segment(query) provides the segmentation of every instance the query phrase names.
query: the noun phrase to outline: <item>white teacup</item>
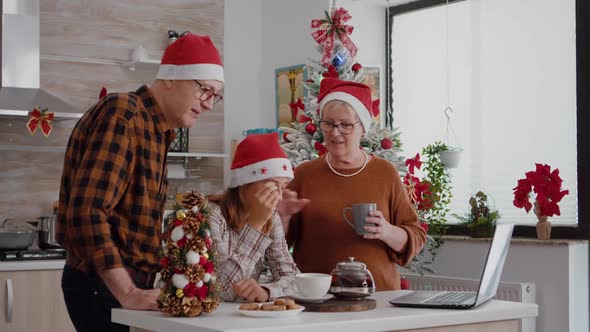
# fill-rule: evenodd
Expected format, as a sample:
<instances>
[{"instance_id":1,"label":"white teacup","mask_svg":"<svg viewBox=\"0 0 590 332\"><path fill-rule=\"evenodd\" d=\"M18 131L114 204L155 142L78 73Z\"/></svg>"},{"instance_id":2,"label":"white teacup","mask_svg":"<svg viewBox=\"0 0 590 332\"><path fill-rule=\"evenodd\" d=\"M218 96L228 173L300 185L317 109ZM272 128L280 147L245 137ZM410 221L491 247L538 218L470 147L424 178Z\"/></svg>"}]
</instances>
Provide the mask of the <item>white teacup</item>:
<instances>
[{"instance_id":1,"label":"white teacup","mask_svg":"<svg viewBox=\"0 0 590 332\"><path fill-rule=\"evenodd\" d=\"M300 273L295 275L296 285L300 294L305 297L312 298L318 298L322 297L326 295L330 288L332 279L331 275L327 274L319 273Z\"/></svg>"}]
</instances>

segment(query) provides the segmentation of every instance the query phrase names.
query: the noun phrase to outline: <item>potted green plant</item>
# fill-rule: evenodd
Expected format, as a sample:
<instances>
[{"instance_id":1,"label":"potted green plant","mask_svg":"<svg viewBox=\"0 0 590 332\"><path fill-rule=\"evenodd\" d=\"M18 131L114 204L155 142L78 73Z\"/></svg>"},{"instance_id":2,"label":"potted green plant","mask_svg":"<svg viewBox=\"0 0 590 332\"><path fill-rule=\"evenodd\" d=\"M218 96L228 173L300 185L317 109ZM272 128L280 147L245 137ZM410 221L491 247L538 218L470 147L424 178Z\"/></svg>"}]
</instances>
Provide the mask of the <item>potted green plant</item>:
<instances>
[{"instance_id":1,"label":"potted green plant","mask_svg":"<svg viewBox=\"0 0 590 332\"><path fill-rule=\"evenodd\" d=\"M443 233L446 227L447 217L449 210L448 206L452 197L451 175L449 169L444 166L440 157L440 152L448 150L448 146L439 141L431 144L424 148L422 152L425 158L423 171L425 174L424 180L430 183L430 197L426 198L432 202L432 207L424 217L429 227L434 228L435 233L439 234Z\"/></svg>"},{"instance_id":2,"label":"potted green plant","mask_svg":"<svg viewBox=\"0 0 590 332\"><path fill-rule=\"evenodd\" d=\"M486 194L482 191L479 191L469 199L470 211L466 216L461 216L454 214L453 216L457 217L461 222L469 228L471 237L476 238L484 238L492 236L496 223L500 216L497 210L491 208Z\"/></svg>"}]
</instances>

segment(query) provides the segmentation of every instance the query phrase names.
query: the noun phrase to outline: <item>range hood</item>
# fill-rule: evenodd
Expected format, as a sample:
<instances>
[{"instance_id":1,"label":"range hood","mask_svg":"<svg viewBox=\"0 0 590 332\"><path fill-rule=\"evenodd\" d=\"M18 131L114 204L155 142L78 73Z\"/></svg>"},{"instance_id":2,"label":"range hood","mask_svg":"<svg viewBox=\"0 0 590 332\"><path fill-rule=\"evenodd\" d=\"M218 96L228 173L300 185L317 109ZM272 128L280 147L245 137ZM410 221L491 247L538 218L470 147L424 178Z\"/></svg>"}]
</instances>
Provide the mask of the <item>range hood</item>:
<instances>
[{"instance_id":1,"label":"range hood","mask_svg":"<svg viewBox=\"0 0 590 332\"><path fill-rule=\"evenodd\" d=\"M17 116L28 116L29 112L35 108L48 108L49 112L54 112L55 118L80 118L84 113L52 94L40 89L40 85L39 4L39 0L0 0L2 24L0 28L1 32L1 55L2 70L0 74L1 81L0 86L0 115Z\"/></svg>"}]
</instances>

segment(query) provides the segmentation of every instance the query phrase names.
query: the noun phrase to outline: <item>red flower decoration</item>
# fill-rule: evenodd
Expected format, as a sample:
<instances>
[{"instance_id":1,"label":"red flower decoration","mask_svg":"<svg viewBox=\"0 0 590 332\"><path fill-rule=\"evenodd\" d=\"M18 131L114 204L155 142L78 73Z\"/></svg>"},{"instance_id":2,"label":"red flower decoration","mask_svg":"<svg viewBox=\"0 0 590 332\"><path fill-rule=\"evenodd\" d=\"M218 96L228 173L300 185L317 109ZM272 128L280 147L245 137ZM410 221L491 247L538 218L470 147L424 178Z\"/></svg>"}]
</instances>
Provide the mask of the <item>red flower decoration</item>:
<instances>
[{"instance_id":1,"label":"red flower decoration","mask_svg":"<svg viewBox=\"0 0 590 332\"><path fill-rule=\"evenodd\" d=\"M168 266L169 262L169 258L168 257L164 257L160 260L160 264L163 268L164 267Z\"/></svg>"},{"instance_id":2,"label":"red flower decoration","mask_svg":"<svg viewBox=\"0 0 590 332\"><path fill-rule=\"evenodd\" d=\"M184 270L180 268L176 267L174 267L174 269L173 269L175 274L184 274Z\"/></svg>"},{"instance_id":3,"label":"red flower decoration","mask_svg":"<svg viewBox=\"0 0 590 332\"><path fill-rule=\"evenodd\" d=\"M198 288L196 294L199 300L204 300L208 295L208 289L207 285L204 284L202 287Z\"/></svg>"},{"instance_id":4,"label":"red flower decoration","mask_svg":"<svg viewBox=\"0 0 590 332\"><path fill-rule=\"evenodd\" d=\"M410 174L414 174L415 170L415 168L420 169L422 164L421 160L420 162L420 157L419 153L417 153L414 158L410 158L406 159L405 165L409 167L409 172Z\"/></svg>"},{"instance_id":5,"label":"red flower decoration","mask_svg":"<svg viewBox=\"0 0 590 332\"><path fill-rule=\"evenodd\" d=\"M194 297L197 293L197 288L195 284L193 283L189 283L184 287L183 291L185 296L190 297Z\"/></svg>"},{"instance_id":6,"label":"red flower decoration","mask_svg":"<svg viewBox=\"0 0 590 332\"><path fill-rule=\"evenodd\" d=\"M208 273L212 274L214 271L214 264L210 261L208 261L204 266L205 271Z\"/></svg>"},{"instance_id":7,"label":"red flower decoration","mask_svg":"<svg viewBox=\"0 0 590 332\"><path fill-rule=\"evenodd\" d=\"M199 264L203 266L205 266L205 265L208 261L204 256L200 256Z\"/></svg>"},{"instance_id":8,"label":"red flower decoration","mask_svg":"<svg viewBox=\"0 0 590 332\"><path fill-rule=\"evenodd\" d=\"M355 63L354 65L353 63L351 70L352 68L352 71L356 73L361 69L362 69L362 65L359 63Z\"/></svg>"},{"instance_id":9,"label":"red flower decoration","mask_svg":"<svg viewBox=\"0 0 590 332\"><path fill-rule=\"evenodd\" d=\"M558 204L565 195L569 194L569 190L561 190L562 180L560 177L558 168L552 171L549 165L536 163L536 170L525 173L525 178L517 180L517 186L513 188L514 194L513 205L519 208L524 208L527 214L533 206L529 199L533 192L535 196L534 209L535 214L539 217L545 216L550 217L556 215L560 215L560 209Z\"/></svg>"}]
</instances>

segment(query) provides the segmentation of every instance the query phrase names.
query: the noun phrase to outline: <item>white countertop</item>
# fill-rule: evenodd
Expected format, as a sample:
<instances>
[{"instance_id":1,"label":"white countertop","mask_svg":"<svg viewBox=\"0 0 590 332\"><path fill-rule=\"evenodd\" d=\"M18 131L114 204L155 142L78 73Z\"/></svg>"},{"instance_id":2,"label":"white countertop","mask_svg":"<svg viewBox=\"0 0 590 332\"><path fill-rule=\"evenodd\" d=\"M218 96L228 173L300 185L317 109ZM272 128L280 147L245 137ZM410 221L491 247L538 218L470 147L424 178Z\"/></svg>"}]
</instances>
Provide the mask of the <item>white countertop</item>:
<instances>
[{"instance_id":1,"label":"white countertop","mask_svg":"<svg viewBox=\"0 0 590 332\"><path fill-rule=\"evenodd\" d=\"M538 316L538 306L534 304L526 304L514 302L491 300L474 309L468 310L422 309L394 307L387 302L391 299L403 295L409 291L386 291L374 293L371 297L377 301L377 309L360 312L325 313L313 312L303 312L291 318L254 318L241 315L237 310L238 304L234 303L221 303L220 307L213 313L193 318L172 318L155 311L143 311L119 309L113 309L112 314L113 322L153 331L173 332L258 331L303 331L307 332L315 330L344 332L349 331L368 331L387 330L391 331L445 326L533 317Z\"/></svg>"},{"instance_id":2,"label":"white countertop","mask_svg":"<svg viewBox=\"0 0 590 332\"><path fill-rule=\"evenodd\" d=\"M40 260L18 261L0 261L0 271L14 271L37 270L62 270L65 264L65 259L52 259L50 260Z\"/></svg>"}]
</instances>

